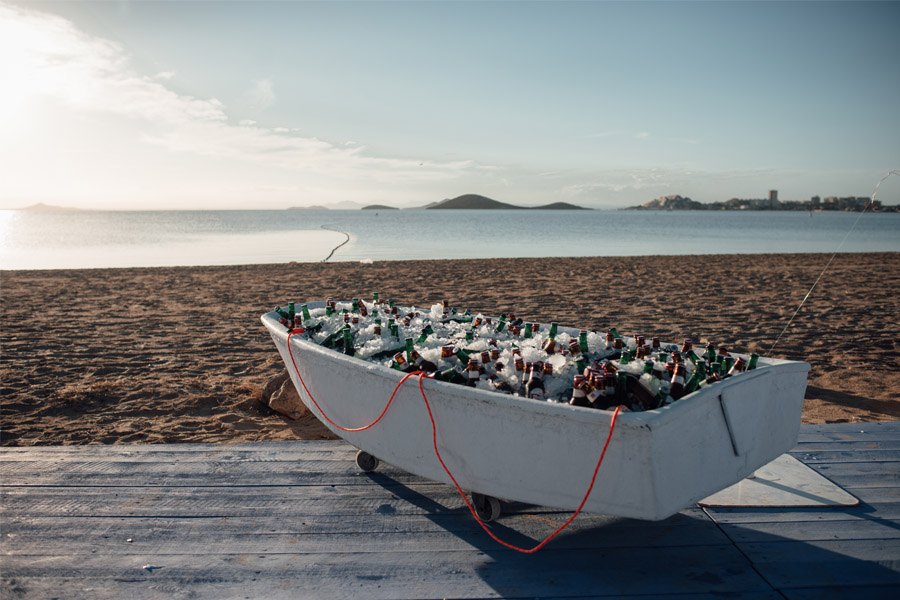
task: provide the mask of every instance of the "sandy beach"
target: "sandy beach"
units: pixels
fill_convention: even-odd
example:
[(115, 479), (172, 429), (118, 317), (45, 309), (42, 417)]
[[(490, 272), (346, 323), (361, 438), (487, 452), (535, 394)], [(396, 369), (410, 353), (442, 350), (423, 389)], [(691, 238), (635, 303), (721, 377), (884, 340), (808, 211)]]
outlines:
[(369, 295), (374, 290), (403, 304), (425, 306), (447, 297), (454, 305), (489, 314), (512, 311), (523, 318), (600, 330), (616, 326), (622, 333), (717, 342), (730, 348), (812, 363), (803, 416), (804, 423), (891, 421), (900, 418), (900, 352), (900, 253), (839, 254), (773, 352), (768, 349), (831, 256), (827, 255), (728, 255), (675, 257), (512, 259), (265, 265), (244, 266), (2, 272), (0, 444), (7, 445), (118, 443), (223, 442), (332, 437), (310, 414), (294, 422), (267, 408), (268, 384), (285, 370), (258, 317), (276, 304)]

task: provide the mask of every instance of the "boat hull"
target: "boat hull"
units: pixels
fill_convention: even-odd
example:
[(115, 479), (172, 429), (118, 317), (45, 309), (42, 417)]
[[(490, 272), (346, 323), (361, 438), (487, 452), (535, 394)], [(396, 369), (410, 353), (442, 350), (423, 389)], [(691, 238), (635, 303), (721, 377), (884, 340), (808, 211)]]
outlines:
[[(582, 510), (648, 520), (661, 520), (713, 493), (740, 481), (796, 444), (809, 364), (802, 362), (760, 359), (764, 367), (704, 388), (682, 400), (653, 411), (620, 413), (595, 487)], [(422, 383), (433, 412), (441, 455), (462, 488), (504, 499), (563, 509), (575, 509), (582, 500), (609, 429), (612, 412), (539, 401), (426, 379)], [(404, 373), (349, 357), (296, 336), (290, 339), (293, 362), (288, 352), (288, 334), (272, 312), (262, 317), (305, 405), (333, 432), (355, 446), (405, 471), (436, 481), (451, 483), (433, 451), (431, 424), (415, 378), (410, 378), (397, 394), (385, 418), (371, 429), (351, 433), (332, 426), (313, 404), (297, 373), (330, 419), (347, 428), (365, 426), (379, 415)]]

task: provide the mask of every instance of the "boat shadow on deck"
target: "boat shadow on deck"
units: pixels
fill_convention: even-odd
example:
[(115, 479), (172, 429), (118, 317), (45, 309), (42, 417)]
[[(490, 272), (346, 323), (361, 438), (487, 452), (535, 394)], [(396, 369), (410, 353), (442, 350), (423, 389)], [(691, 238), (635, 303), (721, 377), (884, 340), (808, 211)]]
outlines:
[[(689, 593), (704, 597), (721, 594), (739, 598), (840, 597), (894, 598), (900, 584), (900, 528), (895, 517), (882, 517), (886, 508), (862, 502), (853, 508), (786, 509), (778, 508), (704, 509), (693, 507), (662, 521), (654, 522), (601, 515), (582, 515), (540, 552), (528, 555), (502, 547), (481, 530), (465, 506), (447, 506), (384, 473), (370, 473), (371, 480), (392, 495), (421, 509), (426, 517), (452, 535), (459, 538), (485, 557), (475, 568), (478, 577), (496, 593), (504, 597), (671, 595)], [(488, 526), (501, 540), (530, 549), (566, 520), (571, 513), (514, 502), (503, 502), (504, 515)]]

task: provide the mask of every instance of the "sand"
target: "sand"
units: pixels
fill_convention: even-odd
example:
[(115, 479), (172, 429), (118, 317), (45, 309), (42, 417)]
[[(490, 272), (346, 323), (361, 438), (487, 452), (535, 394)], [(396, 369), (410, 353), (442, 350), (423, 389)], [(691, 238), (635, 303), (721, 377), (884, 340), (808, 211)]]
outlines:
[(876, 421), (900, 419), (900, 318), (900, 253), (839, 254), (774, 351), (768, 349), (831, 256), (827, 255), (723, 255), (715, 256), (383, 262), (374, 264), (347, 263), (1, 272), (2, 315), (0, 321), (0, 445), (119, 443), (226, 442), (332, 437), (311, 415), (294, 422), (268, 409), (266, 385), (285, 370), (258, 316), (275, 305), (295, 301), (369, 296), (373, 289), (404, 304), (425, 306), (445, 298), (458, 306), (489, 314), (511, 311), (527, 319), (602, 330), (615, 325), (622, 333), (658, 336), (665, 340), (712, 340), (734, 349), (812, 363), (803, 416), (804, 423)]

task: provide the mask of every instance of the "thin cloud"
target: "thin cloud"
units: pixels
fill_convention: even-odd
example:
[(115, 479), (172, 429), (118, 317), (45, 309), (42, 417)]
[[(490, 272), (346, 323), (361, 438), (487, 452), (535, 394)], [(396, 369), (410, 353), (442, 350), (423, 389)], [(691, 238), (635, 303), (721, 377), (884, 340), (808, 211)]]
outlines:
[[(252, 119), (234, 120), (221, 100), (182, 95), (166, 87), (171, 71), (144, 77), (133, 70), (128, 52), (119, 44), (83, 33), (65, 19), (27, 9), (0, 5), (0, 55), (4, 55), (0, 70), (7, 90), (14, 89), (25, 95), (23, 104), (37, 104), (38, 98), (51, 98), (64, 117), (71, 113), (87, 115), (119, 137), (133, 131), (137, 142), (145, 149), (158, 149), (152, 157), (155, 163), (185, 165), (176, 155), (190, 155), (202, 158), (205, 175), (185, 169), (193, 179), (185, 182), (178, 190), (203, 188), (203, 177), (235, 181), (232, 188), (257, 188), (276, 174), (279, 179), (301, 181), (310, 189), (334, 189), (345, 193), (354, 186), (358, 196), (370, 182), (401, 187), (474, 176), (491, 168), (471, 161), (441, 161), (371, 156), (364, 146), (353, 142), (336, 144), (302, 135), (293, 127), (264, 128)], [(98, 172), (96, 163), (106, 156), (121, 162), (130, 158), (88, 138), (76, 141), (84, 150), (84, 169)], [(257, 108), (267, 108), (277, 101), (273, 81), (266, 79), (255, 80), (246, 95)], [(0, 181), (0, 198), (28, 185), (24, 175), (15, 185)], [(0, 153), (14, 155), (16, 148), (0, 134)], [(159, 185), (160, 178), (136, 166), (132, 170), (154, 180), (153, 185)], [(112, 196), (113, 181), (107, 181), (106, 187)], [(245, 165), (262, 167), (253, 173)], [(34, 164), (42, 158), (35, 149)], [(89, 164), (87, 155), (95, 157)]]

